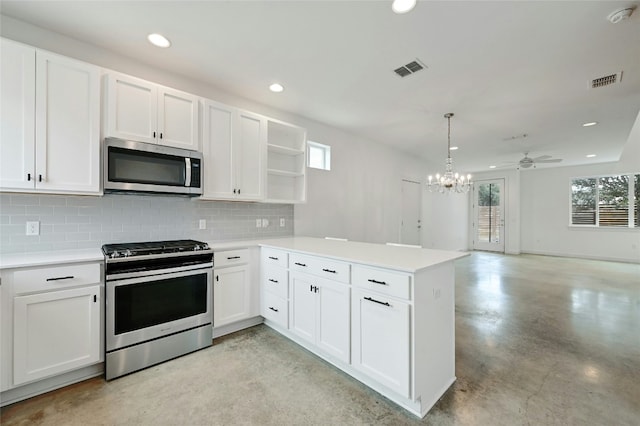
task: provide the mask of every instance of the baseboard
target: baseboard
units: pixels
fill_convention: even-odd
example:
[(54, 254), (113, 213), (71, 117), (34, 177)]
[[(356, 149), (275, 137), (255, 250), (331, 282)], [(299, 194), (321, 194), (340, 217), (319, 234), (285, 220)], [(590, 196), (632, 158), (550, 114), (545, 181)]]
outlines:
[(48, 392), (76, 383), (95, 377), (104, 375), (104, 363), (97, 364), (45, 379), (4, 391), (0, 395), (0, 406), (8, 405)]
[(262, 316), (255, 317), (239, 321), (229, 324), (218, 327), (213, 327), (213, 339), (229, 334), (263, 323), (264, 320)]
[(610, 261), (614, 262), (629, 263), (636, 264), (640, 263), (640, 259), (635, 260), (631, 259), (625, 259), (603, 256), (597, 256), (578, 254), (573, 254), (554, 252), (549, 251), (529, 250), (521, 251), (521, 254), (528, 254), (558, 257), (572, 258), (592, 260)]

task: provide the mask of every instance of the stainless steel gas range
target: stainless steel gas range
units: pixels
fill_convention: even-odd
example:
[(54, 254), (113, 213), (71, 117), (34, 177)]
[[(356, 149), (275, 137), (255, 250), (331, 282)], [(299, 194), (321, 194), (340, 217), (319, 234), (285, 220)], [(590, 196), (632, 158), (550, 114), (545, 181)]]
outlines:
[(213, 251), (204, 243), (192, 240), (169, 241), (117, 244), (107, 244), (101, 247), (105, 256), (106, 318), (106, 339), (105, 374), (107, 380), (115, 378), (212, 345), (212, 301)]

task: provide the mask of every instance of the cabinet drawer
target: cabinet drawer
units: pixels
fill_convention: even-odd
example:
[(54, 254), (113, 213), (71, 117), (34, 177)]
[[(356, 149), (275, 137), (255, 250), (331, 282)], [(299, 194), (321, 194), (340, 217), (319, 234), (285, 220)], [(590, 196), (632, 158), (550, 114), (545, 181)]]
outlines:
[(262, 315), (265, 319), (270, 320), (285, 328), (288, 328), (288, 303), (285, 299), (280, 298), (273, 294), (268, 292), (263, 292), (262, 305)]
[(272, 266), (271, 267), (267, 266), (263, 271), (262, 276), (263, 280), (262, 287), (265, 291), (272, 293), (277, 296), (284, 299), (288, 299), (288, 272), (286, 269)]
[(325, 258), (319, 257), (296, 254), (292, 253), (289, 257), (289, 268), (293, 271), (299, 271), (323, 277), (332, 280), (346, 283), (350, 283), (350, 264)]
[(410, 277), (409, 275), (387, 270), (366, 267), (358, 265), (353, 265), (353, 284), (359, 287), (368, 289), (380, 293), (391, 296), (409, 300), (411, 298), (410, 283)]
[(268, 265), (273, 265), (278, 266), (283, 268), (287, 268), (288, 258), (288, 253), (283, 251), (269, 248), (261, 248), (262, 263), (265, 267)]
[(47, 291), (92, 284), (98, 284), (102, 281), (101, 263), (91, 263), (37, 268), (14, 271), (14, 284), (15, 294), (22, 294), (41, 291)]
[(217, 252), (214, 253), (214, 268), (224, 267), (228, 266), (248, 263), (249, 257), (249, 249), (240, 249), (238, 250), (233, 250)]

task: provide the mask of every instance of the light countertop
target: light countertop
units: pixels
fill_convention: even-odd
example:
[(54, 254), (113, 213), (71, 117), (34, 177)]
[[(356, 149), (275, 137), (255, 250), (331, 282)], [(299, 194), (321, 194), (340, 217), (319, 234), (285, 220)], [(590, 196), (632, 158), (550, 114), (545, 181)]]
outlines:
[[(413, 273), (426, 268), (467, 256), (469, 253), (463, 252), (390, 246), (382, 244), (347, 241), (326, 240), (322, 238), (300, 237), (279, 238), (229, 241), (225, 242), (209, 242), (210, 247), (215, 251), (228, 250), (260, 246), (280, 249), (312, 255), (316, 255), (343, 261), (363, 264)], [(41, 266), (46, 265), (98, 261), (105, 260), (101, 248), (96, 248), (25, 253), (0, 254), (0, 269)]]
[(260, 243), (260, 246), (280, 249), (312, 255), (317, 255), (343, 261), (363, 264), (413, 273), (440, 264), (458, 259), (469, 255), (469, 252), (449, 251), (407, 247), (389, 246), (384, 244), (347, 241), (337, 241), (320, 238), (300, 237), (292, 237), (265, 241)]
[(69, 250), (49, 251), (25, 253), (4, 254), (0, 256), (0, 269), (6, 269), (22, 267), (31, 267), (47, 265), (84, 262), (97, 261), (101, 261), (105, 259), (100, 247), (97, 248)]

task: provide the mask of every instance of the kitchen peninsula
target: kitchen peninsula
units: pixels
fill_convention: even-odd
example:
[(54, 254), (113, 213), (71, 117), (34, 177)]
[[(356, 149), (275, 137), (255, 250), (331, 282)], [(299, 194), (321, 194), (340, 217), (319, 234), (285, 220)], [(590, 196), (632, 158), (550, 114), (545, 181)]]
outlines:
[(423, 417), (455, 380), (455, 297), (454, 260), (465, 257), (467, 253), (314, 238), (296, 237), (269, 241), (261, 245), (261, 313), (268, 325), (416, 415)]

